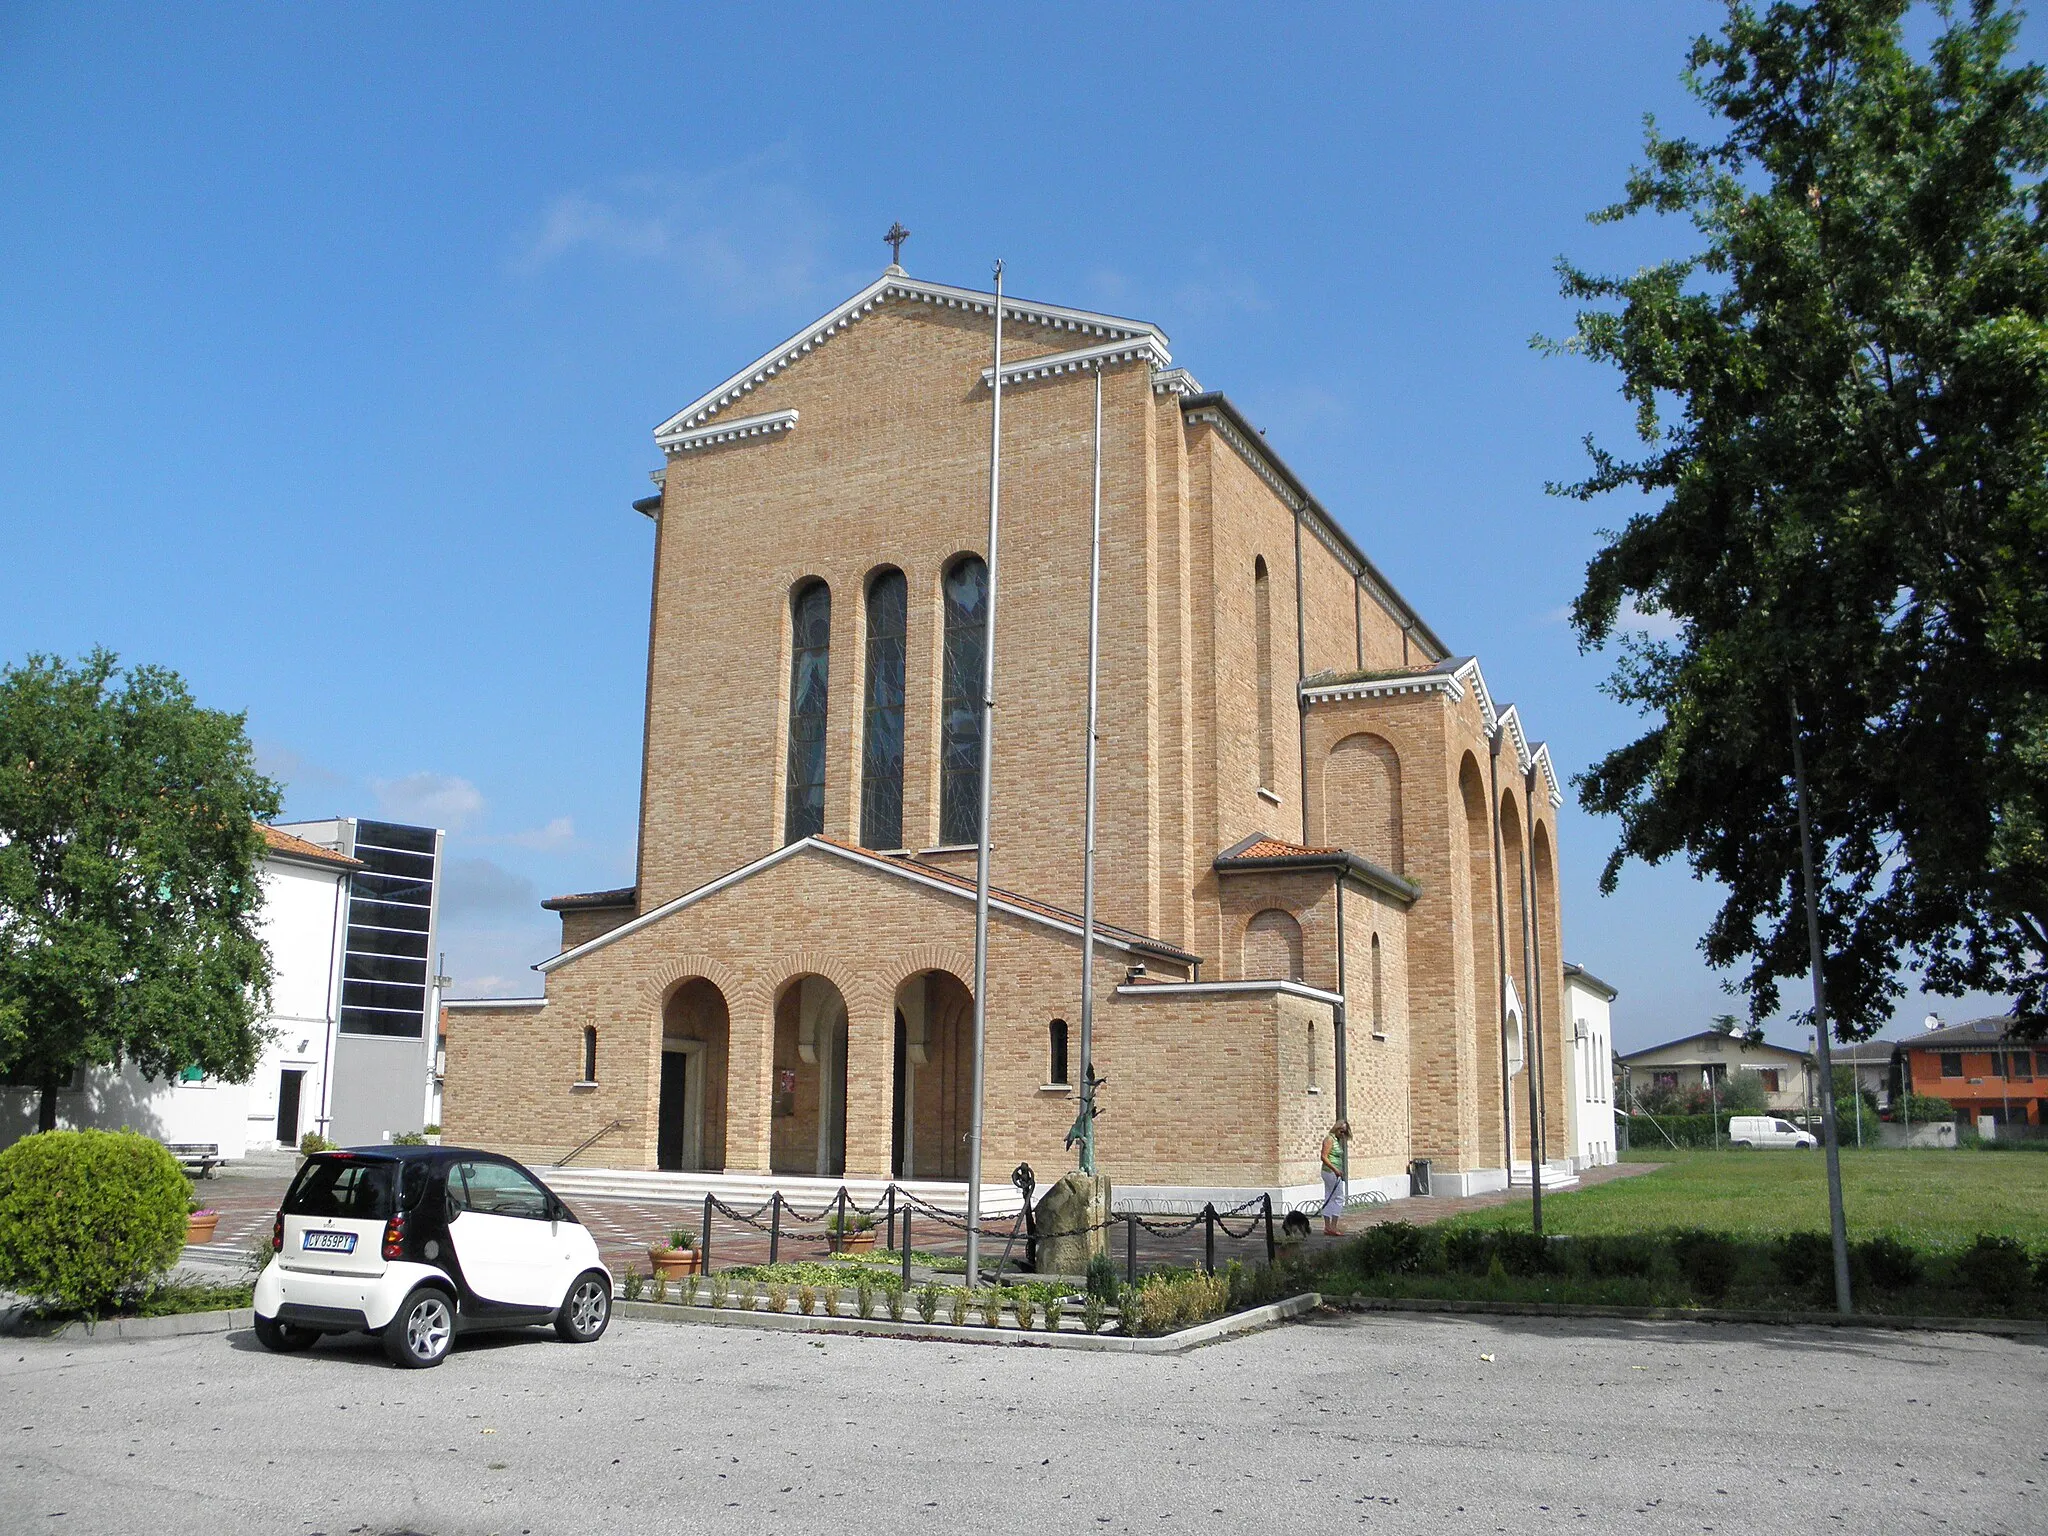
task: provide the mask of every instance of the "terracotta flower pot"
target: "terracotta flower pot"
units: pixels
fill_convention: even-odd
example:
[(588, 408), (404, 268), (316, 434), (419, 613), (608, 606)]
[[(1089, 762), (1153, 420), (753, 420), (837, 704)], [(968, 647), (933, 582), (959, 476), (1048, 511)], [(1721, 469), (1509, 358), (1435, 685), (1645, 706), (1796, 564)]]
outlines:
[(205, 1244), (213, 1241), (220, 1214), (215, 1210), (188, 1214), (186, 1240), (187, 1244)]
[(654, 1273), (671, 1278), (699, 1273), (700, 1255), (696, 1248), (674, 1249), (663, 1247), (650, 1247), (648, 1251), (649, 1259)]
[(872, 1229), (847, 1232), (840, 1241), (840, 1250), (849, 1253), (861, 1253), (871, 1251), (876, 1247), (877, 1233)]

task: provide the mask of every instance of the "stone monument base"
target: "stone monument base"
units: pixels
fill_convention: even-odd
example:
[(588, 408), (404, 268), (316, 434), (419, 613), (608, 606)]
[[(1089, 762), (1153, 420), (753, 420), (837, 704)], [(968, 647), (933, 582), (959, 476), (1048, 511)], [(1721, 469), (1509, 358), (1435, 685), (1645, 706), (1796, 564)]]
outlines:
[(1041, 1274), (1083, 1275), (1092, 1256), (1108, 1251), (1106, 1223), (1110, 1216), (1112, 1200), (1111, 1182), (1107, 1176), (1069, 1172), (1048, 1189), (1036, 1206), (1037, 1270)]

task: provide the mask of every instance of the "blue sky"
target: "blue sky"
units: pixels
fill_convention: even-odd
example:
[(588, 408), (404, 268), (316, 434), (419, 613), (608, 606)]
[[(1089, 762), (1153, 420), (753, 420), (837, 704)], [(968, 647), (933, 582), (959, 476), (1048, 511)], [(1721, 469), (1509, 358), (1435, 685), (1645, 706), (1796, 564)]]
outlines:
[[(1687, 42), (1719, 9), (1664, 4), (1243, 7), (304, 7), (139, 9), (14, 3), (0, 25), (0, 659), (104, 646), (182, 671), (204, 703), (241, 710), (294, 815), (383, 814), (451, 829), (446, 946), (457, 993), (534, 992), (552, 931), (538, 897), (632, 880), (651, 526), (627, 507), (658, 463), (651, 426), (879, 272), (892, 219), (914, 230), (904, 261), (917, 275), (979, 286), (1000, 254), (1013, 293), (1153, 319), (1206, 386), (1228, 391), (1455, 649), (1473, 652), (1569, 775), (1630, 735), (1634, 720), (1597, 692), (1607, 661), (1579, 655), (1563, 617), (1600, 530), (1631, 510), (1546, 496), (1582, 468), (1581, 435), (1627, 432), (1611, 374), (1532, 352), (1531, 335), (1569, 330), (1554, 259), (1620, 270), (1685, 248), (1682, 228), (1587, 226), (1584, 214), (1616, 197), (1650, 111), (1669, 127), (1697, 120), (1677, 78)], [(1614, 830), (1567, 806), (1562, 833), (1567, 953), (1621, 988), (1615, 1030), (1624, 1049), (1690, 1031), (1729, 1006), (1694, 947), (1715, 899), (1680, 869), (1628, 869), (1615, 899), (1594, 888)]]

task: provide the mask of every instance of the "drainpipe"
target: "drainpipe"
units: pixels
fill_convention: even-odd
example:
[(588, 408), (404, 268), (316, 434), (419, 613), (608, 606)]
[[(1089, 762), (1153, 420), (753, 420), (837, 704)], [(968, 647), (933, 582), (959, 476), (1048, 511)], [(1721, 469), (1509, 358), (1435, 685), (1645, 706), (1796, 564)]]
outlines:
[(1540, 941), (1535, 920), (1535, 893), (1533, 859), (1535, 769), (1533, 763), (1525, 776), (1525, 826), (1523, 857), (1523, 940), (1530, 996), (1524, 1003), (1528, 1013), (1531, 1044), (1529, 1053), (1532, 1064), (1531, 1095), (1532, 1185), (1539, 1212), (1533, 1223), (1537, 1234), (1541, 1233), (1540, 1211), (1541, 1161), (1547, 1138), (1547, 1098), (1542, 1030), (1543, 1019), (1541, 995)]
[(1339, 869), (1335, 879), (1337, 970), (1337, 990), (1340, 1000), (1333, 1008), (1335, 1087), (1336, 1100), (1335, 1117), (1338, 1121), (1348, 1121), (1348, 1000), (1344, 906), (1344, 873)]

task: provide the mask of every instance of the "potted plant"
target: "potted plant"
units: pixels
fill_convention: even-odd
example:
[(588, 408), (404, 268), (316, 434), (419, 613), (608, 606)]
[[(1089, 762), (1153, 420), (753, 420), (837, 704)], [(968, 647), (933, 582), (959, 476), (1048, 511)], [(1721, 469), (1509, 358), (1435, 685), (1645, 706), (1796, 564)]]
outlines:
[(220, 1213), (217, 1209), (195, 1208), (188, 1212), (186, 1239), (187, 1244), (204, 1244), (213, 1242)]
[(695, 1237), (688, 1229), (671, 1229), (666, 1246), (650, 1246), (648, 1253), (654, 1272), (662, 1276), (671, 1277), (698, 1273), (700, 1256), (696, 1249)]
[(871, 1214), (843, 1207), (830, 1218), (829, 1231), (833, 1251), (854, 1254), (872, 1251), (876, 1244), (875, 1222)]

